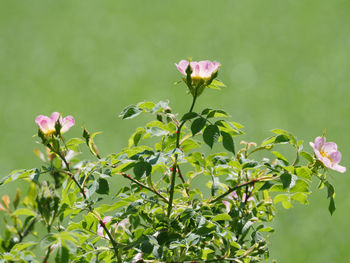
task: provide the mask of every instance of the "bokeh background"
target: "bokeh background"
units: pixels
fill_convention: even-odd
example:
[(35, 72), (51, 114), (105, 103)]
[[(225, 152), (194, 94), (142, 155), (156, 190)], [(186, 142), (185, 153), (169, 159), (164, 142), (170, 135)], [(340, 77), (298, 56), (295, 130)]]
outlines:
[[(184, 87), (172, 85), (180, 76), (173, 63), (190, 56), (195, 60), (210, 59), (222, 62), (219, 78), (228, 86), (221, 92), (210, 90), (202, 95), (196, 107), (201, 108), (208, 106), (226, 109), (235, 121), (245, 124), (246, 140), (260, 141), (269, 135), (272, 128), (284, 128), (305, 140), (305, 147), (311, 150), (308, 144), (326, 128), (328, 139), (337, 142), (343, 155), (342, 164), (350, 168), (350, 140), (349, 136), (350, 94), (350, 2), (345, 0), (283, 0), (247, 1), (229, 0), (211, 1), (207, 0), (99, 1), (86, 0), (82, 1), (54, 0), (26, 1), (0, 1), (0, 165), (1, 177), (18, 168), (29, 168), (41, 165), (32, 151), (37, 146), (33, 137), (37, 129), (34, 120), (36, 115), (59, 111), (66, 115), (71, 114), (77, 119), (77, 125), (67, 136), (78, 136), (84, 123), (91, 131), (103, 131), (97, 142), (102, 153), (106, 154), (117, 151), (127, 144), (128, 137), (140, 120), (123, 121), (116, 116), (125, 106), (144, 100), (156, 101), (170, 99), (172, 107), (176, 112), (184, 112), (191, 100)], [(339, 174), (334, 172), (331, 176), (337, 190), (337, 211), (332, 217), (327, 210), (326, 192), (313, 189), (309, 206), (305, 207), (296, 205), (292, 210), (279, 209), (274, 225), (276, 231), (270, 238), (271, 258), (283, 263), (350, 263), (349, 245), (350, 239), (349, 219), (350, 214), (349, 173)], [(13, 193), (18, 183), (0, 187), (0, 194)]]

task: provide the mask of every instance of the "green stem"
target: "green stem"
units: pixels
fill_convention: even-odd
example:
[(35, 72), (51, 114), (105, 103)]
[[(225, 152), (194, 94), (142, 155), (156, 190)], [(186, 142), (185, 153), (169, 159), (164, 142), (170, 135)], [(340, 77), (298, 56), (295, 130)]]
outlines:
[(43, 259), (42, 263), (44, 263), (48, 262), (48, 259), (50, 255), (51, 251), (51, 244), (47, 249), (47, 251), (45, 257)]
[[(171, 183), (170, 190), (169, 200), (168, 209), (167, 214), (168, 212), (168, 218), (170, 218), (172, 207), (173, 199), (174, 195), (175, 183), (176, 172), (178, 165), (177, 163), (178, 159), (178, 155), (176, 152), (174, 163), (172, 167), (172, 171), (170, 183)], [(187, 120), (183, 120), (177, 130), (177, 137), (176, 144), (176, 148), (177, 150), (180, 146), (180, 138), (181, 130), (184, 125), (186, 121)], [(189, 113), (192, 112), (197, 98), (197, 91), (199, 87), (198, 86), (195, 90), (195, 94), (194, 94), (192, 103), (190, 108)]]

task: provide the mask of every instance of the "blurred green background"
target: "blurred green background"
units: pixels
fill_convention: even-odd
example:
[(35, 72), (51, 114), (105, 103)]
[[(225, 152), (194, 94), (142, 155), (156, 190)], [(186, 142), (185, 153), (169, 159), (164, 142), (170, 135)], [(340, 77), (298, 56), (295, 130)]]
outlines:
[[(284, 128), (305, 140), (305, 147), (311, 150), (307, 143), (327, 128), (328, 139), (337, 142), (343, 155), (342, 164), (350, 168), (350, 141), (349, 137), (350, 93), (349, 85), (350, 81), (350, 2), (343, 0), (286, 0), (244, 1), (232, 0), (210, 1), (205, 0), (181, 1), (158, 0), (154, 1), (61, 1), (57, 0), (27, 1), (0, 1), (0, 167), (2, 176), (17, 168), (31, 168), (41, 164), (31, 151), (37, 146), (32, 135), (38, 131), (33, 119), (39, 114), (47, 115), (54, 111), (60, 111), (65, 115), (72, 114), (76, 119), (77, 125), (67, 136), (81, 135), (80, 125), (86, 124), (91, 131), (104, 131), (97, 141), (103, 154), (117, 151), (127, 144), (127, 138), (141, 119), (123, 121), (116, 116), (125, 106), (144, 100), (156, 101), (170, 99), (173, 110), (183, 113), (191, 101), (184, 87), (172, 85), (180, 76), (173, 63), (190, 56), (195, 60), (210, 59), (222, 62), (219, 78), (228, 86), (221, 92), (209, 90), (201, 96), (196, 108), (211, 107), (224, 108), (231, 114), (233, 119), (244, 124), (247, 135), (242, 139), (259, 141), (268, 136), (272, 128)], [(308, 207), (296, 206), (291, 210), (285, 210), (280, 207), (274, 225), (276, 231), (270, 238), (271, 258), (283, 263), (342, 263), (350, 262), (349, 245), (350, 229), (348, 225), (350, 213), (349, 174), (330, 173), (337, 190), (337, 212), (331, 217), (327, 212), (326, 191), (314, 191)], [(0, 187), (0, 194), (12, 193), (17, 184)]]

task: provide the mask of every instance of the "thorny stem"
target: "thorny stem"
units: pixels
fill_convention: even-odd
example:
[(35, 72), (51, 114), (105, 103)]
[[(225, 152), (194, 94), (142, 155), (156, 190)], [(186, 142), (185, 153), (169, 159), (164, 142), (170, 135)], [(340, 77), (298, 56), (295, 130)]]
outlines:
[[(174, 195), (175, 183), (176, 169), (178, 165), (177, 163), (178, 159), (178, 155), (176, 152), (174, 163), (172, 167), (172, 171), (170, 183), (171, 183), (170, 190), (169, 202), (168, 209), (168, 216), (170, 219), (170, 216), (172, 208), (173, 199)], [(187, 120), (183, 120), (177, 130), (176, 149), (179, 149), (180, 147), (180, 138), (181, 130), (186, 121)], [(194, 97), (193, 95), (193, 100), (190, 108), (189, 113), (192, 112), (197, 98), (197, 92), (199, 87), (200, 86), (196, 87)]]
[(33, 218), (33, 219), (29, 225), (23, 232), (24, 233), (20, 233), (20, 237), (18, 243), (21, 243), (24, 238), (29, 234), (34, 225), (37, 221), (37, 218)]
[(164, 202), (169, 203), (169, 200), (158, 192), (157, 190), (147, 186), (147, 185), (144, 184), (135, 179), (124, 173), (120, 173), (120, 175), (121, 175), (125, 178), (130, 180), (141, 187), (148, 190), (152, 192), (161, 198)]
[(47, 249), (47, 251), (45, 257), (43, 259), (42, 263), (44, 263), (48, 262), (48, 259), (50, 255), (51, 251), (51, 244)]
[[(56, 152), (58, 155), (66, 165), (67, 173), (77, 186), (82, 194), (84, 198), (85, 201), (88, 201), (87, 197), (84, 190), (77, 180), (76, 179), (70, 168), (70, 166), (66, 159), (61, 152)], [(103, 221), (99, 216), (98, 219), (100, 224), (104, 229), (108, 236), (110, 241), (111, 241), (115, 254), (118, 260), (118, 262), (122, 262), (122, 260), (119, 254), (119, 253), (116, 241), (115, 241), (110, 232), (103, 222)], [(93, 208), (89, 202), (87, 202), (87, 204), (88, 208), (91, 213), (95, 214)], [(48, 257), (49, 255), (49, 250), (47, 256)], [(53, 150), (51, 146), (51, 150)], [(45, 262), (47, 261), (42, 261)]]
[(279, 177), (260, 177), (262, 178), (254, 179), (253, 179), (244, 183), (237, 185), (231, 188), (227, 191), (216, 198), (210, 201), (209, 203), (214, 203), (222, 199), (234, 191), (242, 187), (247, 186), (248, 186), (257, 182), (264, 181), (269, 181), (277, 179)]
[[(177, 171), (181, 180), (183, 183), (184, 185), (186, 182), (180, 169), (180, 167), (181, 166), (177, 165)], [(185, 187), (185, 190), (188, 197), (189, 195), (189, 191), (188, 187)]]

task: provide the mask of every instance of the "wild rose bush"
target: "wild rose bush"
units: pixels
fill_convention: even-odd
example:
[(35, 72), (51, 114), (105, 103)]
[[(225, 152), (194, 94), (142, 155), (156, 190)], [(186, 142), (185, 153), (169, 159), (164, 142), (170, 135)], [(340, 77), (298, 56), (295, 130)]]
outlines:
[[(325, 141), (324, 135), (311, 142), (312, 153), (303, 150), (303, 142), (287, 131), (274, 128), (270, 137), (260, 143), (240, 141), (243, 125), (229, 120), (229, 114), (221, 109), (195, 109), (195, 103), (207, 88), (219, 89), (225, 85), (217, 79), (220, 63), (207, 61), (194, 62), (183, 60), (176, 64), (192, 97), (188, 112), (182, 115), (173, 113), (167, 102), (143, 102), (126, 107), (120, 115), (124, 120), (146, 114), (154, 116), (154, 120), (137, 128), (128, 141), (128, 147), (116, 153), (101, 157), (93, 139), (98, 133), (91, 133), (84, 127), (82, 138), (64, 138), (63, 134), (73, 127), (75, 121), (72, 116), (63, 117), (55, 111), (50, 117), (40, 115), (35, 120), (39, 127), (38, 136), (44, 151), (34, 150), (43, 161), (42, 167), (15, 171), (1, 180), (2, 185), (21, 179), (27, 181), (30, 187), (24, 196), (19, 189), (13, 200), (7, 195), (2, 196), (1, 210), (4, 224), (0, 239), (0, 262), (240, 262), (261, 262), (269, 258), (267, 239), (273, 230), (270, 224), (275, 215), (277, 202), (287, 209), (297, 202), (306, 205), (312, 179), (319, 181), (319, 189), (324, 187), (328, 190), (329, 212), (334, 213), (334, 188), (327, 178), (328, 169), (344, 173), (346, 169), (339, 164), (341, 156), (335, 143)], [(81, 160), (77, 157), (83, 148), (85, 143), (95, 160)], [(217, 143), (222, 144), (222, 151), (208, 154), (203, 153)], [(109, 186), (113, 179), (121, 183), (117, 190)], [(286, 157), (277, 150), (287, 151)], [(36, 246), (37, 253), (32, 252)]]

